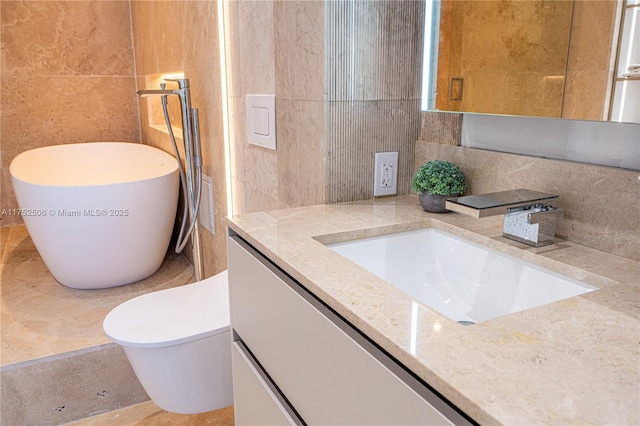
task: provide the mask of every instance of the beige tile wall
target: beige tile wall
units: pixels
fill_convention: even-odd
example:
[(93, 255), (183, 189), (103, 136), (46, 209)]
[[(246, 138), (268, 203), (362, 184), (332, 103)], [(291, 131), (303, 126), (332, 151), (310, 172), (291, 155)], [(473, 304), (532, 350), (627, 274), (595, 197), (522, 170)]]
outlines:
[[(204, 174), (212, 177), (214, 197), (215, 222), (215, 236), (202, 228), (201, 232), (206, 277), (226, 269), (226, 243), (225, 218), (227, 210), (224, 153), (223, 123), (218, 27), (217, 1), (135, 1), (131, 2), (133, 36), (136, 55), (135, 62), (138, 88), (159, 88), (157, 77), (162, 74), (180, 72), (190, 80), (192, 107), (198, 108), (200, 116), (200, 129)], [(148, 105), (160, 106), (160, 97), (150, 98), (140, 98), (140, 117), (143, 142), (174, 153), (162, 118), (155, 129), (149, 125)], [(178, 112), (171, 117), (174, 125), (180, 126), (180, 118)], [(188, 244), (183, 253), (190, 258), (190, 252)], [(175, 106), (176, 99), (169, 99)]]
[[(131, 38), (129, 3), (124, 1), (23, 1), (3, 0), (0, 4), (2, 53), (0, 70), (1, 100), (0, 142), (1, 148), (1, 209), (12, 209), (17, 207), (11, 184), (9, 169), (10, 162), (17, 154), (29, 149), (50, 145), (96, 141), (140, 141), (133, 66), (133, 48)], [(0, 224), (5, 225), (21, 222), (21, 218), (4, 214), (0, 219)]]
[[(375, 152), (399, 151), (398, 193), (406, 193), (413, 156), (413, 145), (419, 129), (419, 108), (421, 25), (422, 8), (418, 2), (403, 4), (393, 1), (364, 2), (352, 1), (336, 2), (310, 1), (296, 2), (278, 0), (271, 2), (228, 2), (229, 59), (232, 157), (232, 178), (234, 213), (371, 198), (373, 194), (373, 162)], [(277, 151), (248, 145), (245, 128), (245, 98), (247, 94), (276, 94)]]
[[(294, 2), (278, 1), (231, 1), (226, 4), (229, 91), (233, 205), (234, 213), (323, 203), (325, 199), (323, 84), (324, 26), (323, 1)], [(276, 94), (276, 118), (277, 150), (271, 150), (247, 144), (246, 132), (246, 98), (248, 94)]]

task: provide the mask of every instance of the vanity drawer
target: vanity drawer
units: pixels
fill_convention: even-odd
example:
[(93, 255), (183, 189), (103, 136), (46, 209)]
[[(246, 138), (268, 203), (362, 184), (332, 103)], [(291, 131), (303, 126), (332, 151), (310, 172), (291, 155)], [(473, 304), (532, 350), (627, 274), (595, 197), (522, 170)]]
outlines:
[[(391, 424), (454, 424), (422, 397), (429, 392), (439, 409), (453, 410), (426, 387), (408, 374), (402, 380), (387, 367), (402, 370), (398, 365), (360, 335), (350, 326), (245, 242), (236, 237), (231, 237), (228, 244), (229, 256), (229, 277), (232, 327), (300, 416), (307, 424)], [(370, 346), (365, 350), (355, 339), (360, 339)]]
[(270, 383), (268, 377), (262, 372), (260, 367), (243, 346), (241, 342), (233, 342), (232, 347), (232, 363), (234, 387), (234, 416), (235, 424), (239, 426), (254, 425), (298, 425), (303, 424), (290, 409)]

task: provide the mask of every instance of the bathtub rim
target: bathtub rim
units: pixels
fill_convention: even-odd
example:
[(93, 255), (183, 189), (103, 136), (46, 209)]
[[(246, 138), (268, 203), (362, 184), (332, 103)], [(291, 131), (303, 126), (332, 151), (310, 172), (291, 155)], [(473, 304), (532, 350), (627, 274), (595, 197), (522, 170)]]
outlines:
[[(19, 181), (25, 184), (42, 187), (61, 188), (75, 188), (98, 187), (148, 181), (179, 173), (178, 161), (175, 156), (168, 152), (156, 147), (141, 142), (109, 141), (96, 142), (90, 141), (91, 142), (69, 143), (51, 145), (29, 149), (17, 154), (12, 160), (9, 167), (11, 178)], [(19, 162), (24, 160), (27, 155), (34, 155), (35, 150), (39, 152), (54, 149), (69, 149), (72, 147), (84, 146), (89, 144), (112, 145), (131, 145), (148, 150), (156, 155), (160, 155), (171, 161), (170, 167), (160, 173), (150, 174), (146, 177), (102, 183), (68, 184), (44, 183), (40, 181), (28, 180), (24, 175), (24, 170), (15, 170), (21, 166)]]

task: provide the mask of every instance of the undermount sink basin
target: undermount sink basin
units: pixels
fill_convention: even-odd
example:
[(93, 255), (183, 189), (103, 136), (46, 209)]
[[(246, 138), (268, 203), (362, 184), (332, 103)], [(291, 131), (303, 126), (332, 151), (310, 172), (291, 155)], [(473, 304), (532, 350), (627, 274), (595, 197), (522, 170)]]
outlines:
[(595, 290), (593, 287), (514, 257), (433, 228), (419, 230), (330, 244), (328, 247), (388, 282), (404, 292), (455, 321), (465, 324), (476, 323), (560, 300)]

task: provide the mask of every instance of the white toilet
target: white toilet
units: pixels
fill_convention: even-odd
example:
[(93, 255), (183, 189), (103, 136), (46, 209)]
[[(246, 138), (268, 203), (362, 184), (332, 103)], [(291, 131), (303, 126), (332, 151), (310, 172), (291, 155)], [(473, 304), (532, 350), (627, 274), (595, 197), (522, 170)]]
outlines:
[(113, 309), (106, 317), (103, 323), (104, 332), (115, 342), (122, 345), (136, 375), (152, 401), (161, 408), (168, 411), (185, 414), (192, 414), (210, 411), (232, 405), (233, 401), (231, 366), (231, 344), (227, 270), (210, 278), (195, 283), (141, 295), (125, 302)]

